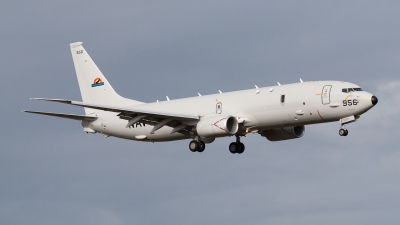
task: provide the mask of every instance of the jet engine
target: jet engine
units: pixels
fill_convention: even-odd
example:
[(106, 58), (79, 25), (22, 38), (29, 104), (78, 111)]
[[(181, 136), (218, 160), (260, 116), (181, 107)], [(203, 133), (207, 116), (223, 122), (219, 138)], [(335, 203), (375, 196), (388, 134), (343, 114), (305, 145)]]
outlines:
[(278, 128), (268, 130), (264, 130), (260, 135), (265, 137), (270, 141), (279, 141), (292, 139), (299, 138), (303, 136), (305, 132), (305, 126), (294, 126), (290, 127)]
[(219, 116), (202, 117), (199, 122), (198, 122), (196, 127), (197, 133), (200, 137), (219, 137), (233, 135), (238, 131), (238, 127), (239, 127), (237, 119), (235, 117), (231, 116), (217, 115)]

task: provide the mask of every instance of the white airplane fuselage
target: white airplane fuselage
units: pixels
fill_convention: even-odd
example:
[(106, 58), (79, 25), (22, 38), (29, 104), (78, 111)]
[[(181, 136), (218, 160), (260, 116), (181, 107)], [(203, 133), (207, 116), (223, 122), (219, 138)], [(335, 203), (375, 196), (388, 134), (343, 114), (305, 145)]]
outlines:
[[(342, 118), (354, 115), (359, 116), (374, 106), (371, 102), (372, 94), (362, 91), (347, 93), (342, 92), (342, 88), (355, 88), (360, 86), (348, 82), (332, 81), (317, 81), (291, 84), (261, 88), (194, 97), (137, 105), (134, 107), (149, 110), (158, 110), (173, 113), (178, 111), (185, 114), (198, 114), (200, 117), (220, 114), (227, 115), (233, 115), (239, 119), (243, 118), (245, 127), (251, 127), (251, 131), (261, 131), (275, 128), (306, 125), (327, 122), (338, 121)], [(97, 132), (107, 135), (128, 139), (142, 141), (169, 141), (192, 138), (188, 136), (179, 133), (170, 134), (173, 128), (165, 126), (151, 134), (153, 126), (139, 122), (130, 127), (126, 128), (126, 121), (118, 118), (117, 113), (102, 111), (98, 111), (96, 115), (100, 118), (93, 123), (91, 128)], [(358, 104), (344, 105), (343, 101), (350, 101), (356, 100)], [(326, 92), (324, 97), (323, 88), (331, 86), (330, 91)], [(221, 103), (221, 109), (217, 114), (217, 102)], [(284, 103), (280, 102), (283, 94), (285, 96)], [(148, 137), (146, 139), (136, 138), (144, 136)]]

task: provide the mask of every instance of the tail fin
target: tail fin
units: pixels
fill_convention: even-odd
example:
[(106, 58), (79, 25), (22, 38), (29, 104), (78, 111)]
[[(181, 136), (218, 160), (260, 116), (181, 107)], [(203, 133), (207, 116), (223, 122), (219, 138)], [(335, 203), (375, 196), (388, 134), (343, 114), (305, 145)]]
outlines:
[[(82, 42), (70, 43), (72, 56), (74, 64), (82, 98), (82, 102), (119, 106), (125, 106), (143, 104), (142, 102), (124, 98), (117, 94), (107, 80), (82, 46)], [(93, 111), (93, 109), (84, 108), (87, 114)]]

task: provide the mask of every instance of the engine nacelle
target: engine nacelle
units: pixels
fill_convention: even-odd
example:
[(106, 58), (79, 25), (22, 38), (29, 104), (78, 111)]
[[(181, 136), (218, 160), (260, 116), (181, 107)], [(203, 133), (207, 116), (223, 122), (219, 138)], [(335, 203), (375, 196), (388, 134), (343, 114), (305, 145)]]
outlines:
[(221, 137), (225, 136), (234, 135), (238, 131), (238, 127), (239, 127), (237, 119), (235, 117), (231, 116), (217, 115), (219, 116), (202, 117), (199, 122), (198, 122), (196, 127), (197, 133), (200, 137)]
[(261, 134), (261, 135), (265, 137), (270, 141), (279, 141), (292, 139), (299, 138), (303, 136), (305, 132), (305, 127), (303, 126), (296, 126), (294, 127), (288, 127), (272, 129), (263, 131)]

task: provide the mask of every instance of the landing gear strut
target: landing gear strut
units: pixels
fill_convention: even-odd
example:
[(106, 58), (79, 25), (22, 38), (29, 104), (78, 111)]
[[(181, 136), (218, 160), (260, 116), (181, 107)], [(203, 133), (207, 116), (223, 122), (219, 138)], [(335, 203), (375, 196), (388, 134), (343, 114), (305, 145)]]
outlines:
[(240, 142), (240, 136), (237, 135), (236, 138), (236, 142), (232, 142), (229, 146), (229, 151), (233, 154), (237, 153), (239, 154), (243, 153), (245, 149), (245, 145), (244, 144)]
[(196, 136), (195, 140), (191, 141), (189, 144), (189, 149), (193, 152), (203, 152), (205, 149), (205, 143), (198, 138)]

